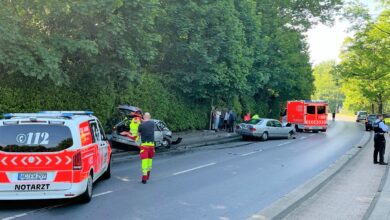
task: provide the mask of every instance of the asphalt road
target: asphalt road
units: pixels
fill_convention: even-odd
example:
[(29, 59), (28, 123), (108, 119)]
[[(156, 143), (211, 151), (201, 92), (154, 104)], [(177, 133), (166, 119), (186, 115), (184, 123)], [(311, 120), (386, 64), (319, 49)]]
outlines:
[(266, 142), (257, 141), (245, 142), (241, 141), (227, 144), (207, 147), (191, 151), (167, 153), (156, 155), (150, 181), (146, 185), (140, 184), (140, 162), (138, 158), (124, 159), (113, 164), (112, 169), (112, 178), (107, 181), (100, 181), (95, 184), (93, 200), (88, 204), (74, 204), (68, 200), (13, 202), (2, 202), (0, 206), (0, 219), (64, 219), (69, 220), (84, 219), (143, 219), (147, 220), (160, 219), (246, 219), (321, 172), (345, 153), (354, 145), (358, 143), (364, 131), (363, 127), (354, 122), (335, 122), (327, 132), (315, 134), (309, 133), (298, 134), (296, 139), (271, 140)]

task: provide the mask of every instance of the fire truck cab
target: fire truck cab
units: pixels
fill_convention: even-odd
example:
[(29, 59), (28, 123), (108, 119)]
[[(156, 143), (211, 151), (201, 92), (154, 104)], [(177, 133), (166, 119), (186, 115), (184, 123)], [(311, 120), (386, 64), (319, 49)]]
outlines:
[(4, 119), (0, 120), (0, 200), (20, 200), (43, 199), (77, 198), (82, 202), (89, 202), (92, 197), (93, 183), (101, 177), (105, 179), (110, 178), (111, 148), (99, 120), (91, 112), (77, 111), (68, 112), (52, 111), (35, 113), (27, 113), (5, 114)]
[(305, 131), (311, 131), (316, 132), (320, 131), (325, 133), (327, 129), (328, 101), (316, 100), (300, 100), (298, 101), (287, 101), (287, 111), (286, 113), (287, 123), (295, 127), (296, 131), (300, 132)]

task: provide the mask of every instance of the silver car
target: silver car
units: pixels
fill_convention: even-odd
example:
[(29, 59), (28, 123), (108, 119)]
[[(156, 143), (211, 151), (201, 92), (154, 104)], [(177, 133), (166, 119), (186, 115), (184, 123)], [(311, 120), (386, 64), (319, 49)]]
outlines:
[(286, 138), (290, 139), (294, 133), (294, 127), (286, 127), (281, 124), (278, 120), (265, 118), (261, 118), (259, 119), (252, 119), (248, 122), (242, 123), (236, 126), (236, 133), (242, 136), (245, 141), (249, 137), (256, 137), (260, 138), (265, 141), (271, 138)]
[[(142, 115), (142, 112), (140, 108), (128, 105), (120, 105), (118, 107), (117, 116), (115, 120), (120, 120), (119, 123), (114, 122), (115, 125), (113, 126), (111, 140), (114, 144), (119, 143), (136, 147), (140, 145), (140, 142), (136, 142), (128, 137), (120, 134), (125, 131), (129, 131), (129, 127), (124, 123), (128, 122), (129, 118), (123, 119), (126, 117), (130, 117), (132, 112), (140, 112)], [(154, 119), (155, 125), (155, 137), (156, 147), (170, 148), (172, 144), (173, 145), (180, 143), (181, 139), (180, 137), (177, 141), (172, 141), (172, 133), (165, 123), (163, 121)]]
[[(163, 121), (152, 119), (155, 123), (155, 140), (157, 149), (159, 147), (170, 148), (172, 143), (172, 132), (171, 132)], [(136, 147), (140, 145), (140, 142), (136, 142), (128, 137), (120, 134), (120, 133), (125, 130), (121, 127), (125, 126), (123, 121), (119, 123), (113, 128), (112, 139), (111, 139), (115, 144), (115, 142), (124, 144)]]

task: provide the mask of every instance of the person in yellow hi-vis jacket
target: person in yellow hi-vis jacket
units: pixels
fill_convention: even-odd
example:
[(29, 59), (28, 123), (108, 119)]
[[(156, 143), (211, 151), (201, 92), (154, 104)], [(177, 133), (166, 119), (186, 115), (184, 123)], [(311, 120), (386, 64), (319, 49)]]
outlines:
[(131, 121), (129, 126), (131, 135), (132, 136), (134, 141), (137, 142), (139, 141), (139, 134), (138, 130), (139, 126), (141, 123), (141, 116), (137, 115), (135, 115)]
[(154, 121), (150, 120), (152, 116), (147, 111), (144, 115), (144, 119), (142, 123), (139, 125), (138, 130), (139, 135), (140, 133), (141, 142), (140, 149), (140, 153), (142, 172), (142, 178), (141, 180), (143, 184), (146, 184), (150, 177), (150, 173), (152, 168), (152, 161), (155, 151), (154, 129), (155, 125)]
[(125, 131), (121, 132), (120, 134), (124, 136), (126, 136), (132, 140), (138, 145), (139, 143), (139, 135), (138, 128), (142, 121), (142, 113), (140, 112), (133, 112), (131, 116), (132, 116), (132, 119), (129, 121), (128, 119), (127, 122), (125, 122), (129, 128), (129, 132)]

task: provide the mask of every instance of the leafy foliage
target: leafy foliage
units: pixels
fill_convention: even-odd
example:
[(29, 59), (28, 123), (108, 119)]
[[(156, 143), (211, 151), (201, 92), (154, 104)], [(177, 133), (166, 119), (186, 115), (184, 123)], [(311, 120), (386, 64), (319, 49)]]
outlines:
[[(384, 10), (378, 18), (374, 21), (366, 21), (366, 24), (357, 29), (354, 37), (346, 40), (344, 46), (341, 58), (342, 62), (338, 65), (337, 70), (344, 80), (346, 84), (344, 90), (347, 88), (351, 90), (351, 94), (357, 95), (353, 97), (347, 94), (346, 101), (349, 102), (354, 109), (361, 107), (371, 111), (381, 113), (385, 110), (384, 106), (390, 97), (389, 85), (390, 75), (390, 65), (387, 63), (390, 58), (390, 52), (389, 48), (390, 42), (390, 10)], [(358, 98), (362, 100), (359, 105), (357, 102)]]
[[(319, 100), (326, 100), (329, 102), (329, 106), (330, 112), (338, 112), (338, 106), (341, 106), (344, 101), (344, 95), (342, 90), (341, 92), (341, 83), (339, 78), (334, 70), (336, 63), (334, 60), (326, 61), (315, 66), (313, 73), (315, 79), (314, 84), (316, 89), (312, 99)], [(347, 107), (351, 107), (349, 104)]]
[(0, 112), (20, 112), (61, 109), (91, 109), (109, 126), (116, 106), (121, 103), (136, 105), (151, 113), (154, 117), (163, 119), (175, 130), (207, 128), (209, 113), (212, 105), (234, 108), (239, 114), (250, 111), (266, 116), (276, 116), (286, 100), (309, 98), (314, 89), (306, 42), (303, 33), (317, 21), (332, 22), (332, 15), (340, 8), (341, 0), (313, 0), (291, 1), (255, 0), (75, 0), (68, 1), (53, 0), (8, 0), (0, 2), (0, 78)]

